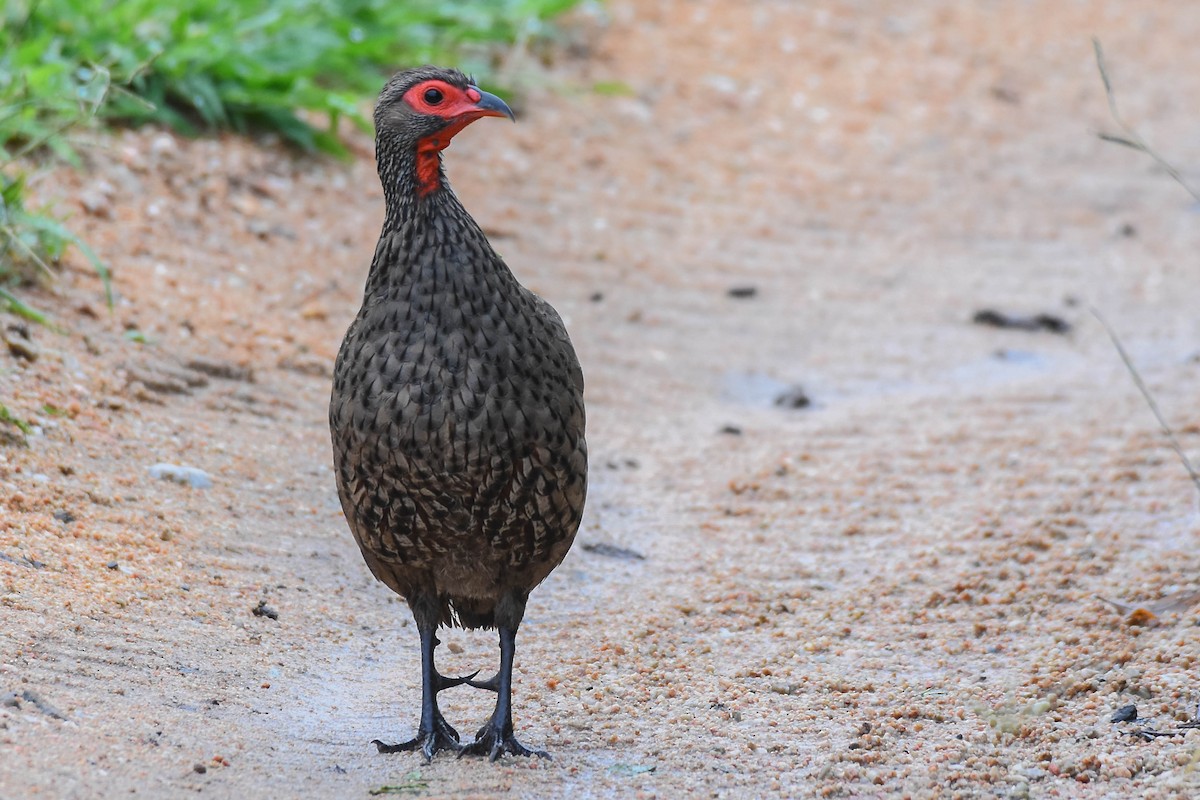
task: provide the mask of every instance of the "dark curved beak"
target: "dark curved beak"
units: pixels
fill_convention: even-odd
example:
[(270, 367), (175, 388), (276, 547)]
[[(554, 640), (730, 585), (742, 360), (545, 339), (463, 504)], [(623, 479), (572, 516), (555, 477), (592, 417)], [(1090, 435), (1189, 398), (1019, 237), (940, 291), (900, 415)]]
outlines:
[(476, 109), (484, 116), (501, 116), (506, 117), (515, 122), (515, 117), (512, 111), (509, 107), (502, 99), (495, 95), (478, 89), (477, 87), (471, 86), (470, 88), (478, 92), (481, 98), (475, 104)]

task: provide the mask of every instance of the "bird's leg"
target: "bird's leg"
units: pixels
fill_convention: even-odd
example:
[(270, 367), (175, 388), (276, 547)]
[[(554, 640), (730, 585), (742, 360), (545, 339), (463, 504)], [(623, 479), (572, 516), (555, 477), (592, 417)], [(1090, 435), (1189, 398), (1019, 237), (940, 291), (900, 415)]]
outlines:
[(499, 634), (501, 661), (498, 673), (491, 679), (484, 681), (467, 680), (469, 685), (497, 692), (497, 700), (494, 712), (488, 722), (478, 731), (474, 742), (462, 748), (459, 754), (487, 755), (491, 761), (496, 761), (501, 755), (508, 754), (549, 758), (545, 751), (528, 749), (514, 737), (511, 708), (512, 671), (515, 652), (516, 627), (499, 627)]
[(476, 673), (465, 677), (447, 678), (437, 672), (434, 661), (434, 651), (439, 642), (435, 634), (435, 627), (421, 627), (422, 698), (421, 715), (417, 736), (413, 739), (402, 743), (389, 745), (379, 740), (372, 740), (380, 753), (391, 753), (420, 750), (427, 764), (440, 750), (462, 751), (458, 732), (444, 719), (437, 705), (437, 695), (441, 690), (472, 681)]

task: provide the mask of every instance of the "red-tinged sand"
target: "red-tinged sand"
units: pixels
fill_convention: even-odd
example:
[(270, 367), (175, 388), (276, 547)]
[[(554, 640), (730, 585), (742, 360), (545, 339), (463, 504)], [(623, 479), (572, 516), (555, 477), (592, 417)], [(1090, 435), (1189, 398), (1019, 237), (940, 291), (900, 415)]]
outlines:
[[(158, 130), (118, 133), (83, 147), (89, 169), (42, 171), (32, 184), (112, 266), (118, 302), (109, 315), (91, 269), (76, 255), (58, 284), (28, 295), (71, 331), (30, 328), (38, 360), (0, 354), (0, 402), (38, 426), (27, 447), (0, 445), (0, 797), (362, 797), (385, 786), (430, 797), (1187, 797), (1200, 795), (1196, 613), (1200, 520), (1194, 488), (1090, 308), (1117, 330), (1185, 450), (1200, 461), (1200, 217), (1193, 199), (1146, 156), (1096, 138), (1113, 131), (1090, 39), (1102, 39), (1122, 114), (1172, 163), (1199, 184), (1200, 8), (1165, 0), (993, 3), (614, 2), (567, 27), (574, 39), (547, 71), (516, 58), (514, 75), (530, 84), (515, 126), (484, 122), (461, 134), (446, 155), (455, 188), (519, 276), (564, 313), (586, 370), (593, 482), (579, 543), (612, 545), (644, 556), (577, 549), (533, 596), (521, 638), (514, 703), (522, 741), (552, 751), (553, 762), (379, 756), (369, 740), (410, 737), (419, 711), (418, 641), (406, 607), (368, 574), (337, 508), (325, 420), (332, 357), (357, 304), (384, 210), (367, 138), (354, 138), (352, 164), (294, 156), (273, 141), (189, 140)], [(438, 666), (447, 676), (495, 667), (493, 635), (445, 631)], [(468, 736), (490, 711), (491, 695), (462, 689), (442, 695), (446, 717)], [(1069, 322), (1067, 335), (972, 325), (982, 309)], [(193, 466), (212, 476), (209, 490), (150, 478), (155, 463)], [(776, 406), (800, 386), (810, 407)], [(1138, 721), (1109, 722), (1131, 703)]]

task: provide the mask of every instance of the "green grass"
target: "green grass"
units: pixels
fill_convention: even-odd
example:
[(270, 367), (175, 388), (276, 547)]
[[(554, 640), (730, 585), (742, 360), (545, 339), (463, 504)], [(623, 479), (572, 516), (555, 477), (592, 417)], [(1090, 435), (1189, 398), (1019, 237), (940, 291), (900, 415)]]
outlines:
[(23, 434), (27, 435), (32, 432), (32, 426), (26, 421), (13, 415), (6, 405), (0, 404), (0, 422), (10, 423), (20, 429)]
[(429, 782), (421, 777), (420, 771), (413, 771), (408, 773), (401, 779), (401, 783), (384, 785), (368, 790), (369, 796), (417, 794), (421, 794), (428, 790)]
[[(0, 278), (7, 277), (8, 273), (21, 274), (39, 273), (47, 277), (53, 277), (52, 264), (56, 263), (69, 245), (74, 245), (82, 252), (102, 279), (108, 304), (112, 304), (111, 283), (108, 269), (91, 248), (66, 228), (62, 222), (43, 210), (33, 211), (26, 208), (25, 174), (18, 172), (12, 175), (0, 171)], [(0, 304), (6, 304), (9, 310), (35, 322), (46, 323), (44, 316), (24, 303), (0, 286)]]
[[(498, 44), (546, 34), (549, 19), (577, 4), (578, 0), (153, 0), (9, 0), (0, 41), (0, 118), (0, 146), (4, 152), (40, 140), (67, 158), (71, 150), (54, 132), (76, 120), (80, 106), (93, 105), (109, 121), (133, 124), (156, 122), (184, 132), (273, 130), (301, 148), (343, 152), (335, 133), (338, 119), (348, 117), (365, 130), (370, 124), (361, 111), (363, 100), (376, 94), (386, 76), (399, 66), (451, 59), (468, 68), (486, 70)], [(326, 122), (318, 129), (300, 112), (314, 112)]]
[(151, 0), (7, 0), (0, 8), (0, 292), (0, 305), (35, 318), (37, 314), (1, 287), (49, 272), (68, 246), (77, 245), (101, 275), (108, 291), (108, 273), (101, 261), (48, 210), (29, 207), (23, 165), (45, 153), (79, 165), (70, 133), (95, 121), (118, 125), (160, 124), (190, 135), (219, 131), (274, 132), (301, 149), (344, 155), (346, 151), (337, 134), (339, 121), (346, 118), (363, 131), (371, 127), (362, 109), (394, 69), (418, 63), (447, 61), (486, 74), (502, 44), (546, 37), (552, 19), (580, 0)]

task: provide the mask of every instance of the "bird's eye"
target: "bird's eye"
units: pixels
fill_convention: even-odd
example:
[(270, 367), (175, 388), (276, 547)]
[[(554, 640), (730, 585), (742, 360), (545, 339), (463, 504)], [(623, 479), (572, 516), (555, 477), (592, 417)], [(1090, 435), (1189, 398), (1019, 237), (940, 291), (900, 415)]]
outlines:
[(426, 103), (430, 105), (438, 105), (443, 101), (444, 95), (442, 91), (436, 88), (430, 88), (425, 91), (423, 96)]

